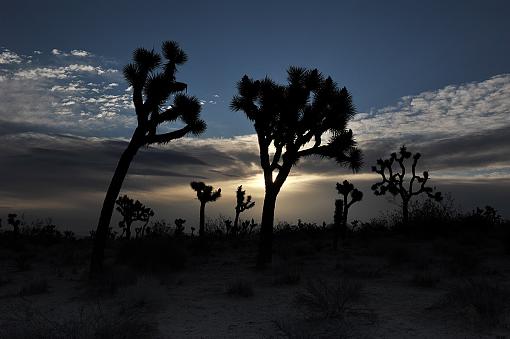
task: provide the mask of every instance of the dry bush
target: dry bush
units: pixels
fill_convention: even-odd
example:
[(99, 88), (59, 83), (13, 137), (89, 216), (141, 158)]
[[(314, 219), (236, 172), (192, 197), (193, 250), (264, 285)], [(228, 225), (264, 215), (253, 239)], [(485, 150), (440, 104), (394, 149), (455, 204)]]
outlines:
[(246, 297), (250, 297), (254, 295), (254, 291), (253, 288), (252, 283), (246, 280), (240, 279), (235, 281), (228, 284), (226, 288), (226, 292), (229, 296)]
[(420, 272), (415, 274), (410, 281), (411, 285), (414, 286), (424, 288), (435, 288), (440, 282), (440, 278), (435, 274), (429, 271), (424, 271), (426, 272)]
[(439, 307), (450, 308), (459, 311), (462, 316), (469, 322), (482, 326), (495, 326), (504, 323), (508, 318), (510, 307), (510, 294), (508, 290), (497, 284), (484, 279), (468, 279), (460, 283), (451, 286), (448, 292), (444, 298), (440, 303)]
[(0, 314), (0, 338), (19, 339), (85, 339), (96, 338), (101, 339), (105, 338), (120, 339), (151, 338), (157, 338), (157, 325), (148, 320), (146, 315), (140, 310), (135, 309), (130, 312), (121, 312), (117, 309), (105, 309), (103, 304), (88, 305), (72, 311), (66, 310), (64, 314), (58, 314), (54, 311), (50, 312), (43, 311), (25, 300), (18, 300)]
[(18, 293), (18, 295), (22, 297), (47, 293), (49, 289), (49, 286), (47, 280), (43, 279), (38, 279), (33, 281), (32, 281), (25, 285), (21, 287), (21, 288)]
[(358, 281), (350, 279), (342, 278), (333, 283), (329, 283), (321, 279), (311, 280), (307, 283), (306, 288), (296, 296), (295, 302), (300, 307), (309, 315), (313, 318), (343, 318), (348, 310), (352, 307), (353, 303), (360, 299), (362, 290), (362, 286)]

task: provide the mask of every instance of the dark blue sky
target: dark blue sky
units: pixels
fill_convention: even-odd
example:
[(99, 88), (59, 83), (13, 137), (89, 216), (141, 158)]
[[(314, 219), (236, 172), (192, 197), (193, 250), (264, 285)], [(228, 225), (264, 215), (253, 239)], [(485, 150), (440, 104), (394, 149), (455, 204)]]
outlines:
[(455, 84), (483, 80), (495, 75), (510, 72), (510, 1), (324, 1), (320, 2), (274, 1), (79, 1), (4, 1), (0, 16), (0, 45), (22, 53), (55, 48), (66, 50), (80, 48), (115, 61), (120, 66), (128, 61), (134, 48), (140, 46), (158, 48), (162, 40), (178, 40), (189, 55), (191, 60), (182, 68), (181, 78), (189, 83), (189, 92), (200, 97), (220, 96), (218, 104), (207, 106), (203, 113), (209, 124), (208, 136), (224, 136), (251, 133), (253, 129), (244, 117), (229, 110), (228, 104), (235, 90), (235, 84), (245, 72), (255, 78), (267, 75), (283, 82), (286, 67), (293, 65), (316, 67), (350, 89), (359, 110), (364, 112), (396, 103), (400, 97)]

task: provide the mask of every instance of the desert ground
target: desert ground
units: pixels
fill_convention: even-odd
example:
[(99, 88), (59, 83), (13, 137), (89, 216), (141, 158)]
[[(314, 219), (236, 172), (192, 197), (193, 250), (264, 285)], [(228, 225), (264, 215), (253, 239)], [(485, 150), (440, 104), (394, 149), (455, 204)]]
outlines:
[(264, 269), (256, 269), (257, 235), (231, 239), (215, 232), (204, 244), (195, 237), (111, 240), (108, 248), (104, 276), (100, 281), (89, 282), (88, 271), (91, 239), (62, 239), (54, 241), (3, 240), (0, 252), (0, 338), (342, 338), (504, 338), (510, 336), (509, 318), (510, 262), (504, 235), (495, 231), (489, 234), (472, 231), (453, 237), (449, 235), (418, 237), (395, 232), (352, 232), (337, 250), (332, 249), (330, 230), (313, 225), (307, 229), (277, 232), (275, 236), (273, 264)]

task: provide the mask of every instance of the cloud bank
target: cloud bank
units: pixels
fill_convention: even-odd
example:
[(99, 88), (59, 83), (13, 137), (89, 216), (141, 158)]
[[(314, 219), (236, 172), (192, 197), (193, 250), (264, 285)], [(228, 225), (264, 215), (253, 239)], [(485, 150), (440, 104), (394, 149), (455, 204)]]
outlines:
[[(0, 191), (0, 214), (25, 211), (34, 216), (50, 216), (83, 233), (94, 227), (104, 193), (119, 157), (125, 148), (136, 121), (132, 110), (131, 89), (126, 86), (117, 67), (86, 51), (81, 50), (40, 52), (36, 51), (31, 55), (21, 55), (6, 49), (0, 49), (0, 158), (0, 177), (4, 178)], [(508, 217), (510, 213), (506, 202), (510, 185), (510, 74), (500, 74), (484, 81), (457, 85), (404, 97), (394, 105), (358, 114), (350, 126), (353, 130), (365, 155), (366, 166), (360, 174), (352, 175), (331, 161), (314, 158), (303, 159), (296, 167), (280, 195), (276, 218), (292, 220), (299, 218), (319, 222), (331, 220), (335, 196), (334, 183), (348, 177), (365, 191), (365, 201), (353, 210), (353, 217), (373, 217), (388, 204), (384, 199), (373, 197), (369, 187), (377, 178), (368, 171), (377, 158), (387, 156), (403, 144), (424, 155), (419, 164), (421, 170), (430, 170), (433, 184), (443, 191), (452, 191), (465, 208), (472, 208), (476, 205), (492, 204)], [(188, 183), (193, 180), (202, 180), (223, 188), (224, 197), (207, 208), (210, 216), (232, 214), (235, 188), (242, 183), (258, 204), (246, 217), (259, 218), (262, 204), (263, 188), (255, 134), (220, 138), (185, 138), (167, 145), (142, 149), (136, 157), (124, 186), (124, 191), (155, 209), (159, 217), (171, 218), (184, 217), (191, 225), (196, 219), (198, 207)], [(211, 99), (203, 100), (204, 105), (215, 104), (219, 96), (214, 94)]]

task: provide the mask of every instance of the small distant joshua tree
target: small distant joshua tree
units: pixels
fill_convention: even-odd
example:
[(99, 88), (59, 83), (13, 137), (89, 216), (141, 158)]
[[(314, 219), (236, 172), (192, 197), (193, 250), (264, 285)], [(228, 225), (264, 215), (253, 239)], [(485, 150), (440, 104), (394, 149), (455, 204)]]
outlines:
[[(401, 146), (398, 156), (396, 152), (391, 154), (389, 159), (377, 159), (377, 166), (373, 166), (371, 170), (381, 175), (382, 181), (377, 183), (372, 186), (375, 195), (384, 195), (388, 192), (395, 196), (400, 195), (402, 202), (403, 225), (407, 225), (409, 221), (409, 203), (412, 197), (425, 193), (428, 197), (438, 201), (442, 201), (442, 196), (440, 192), (435, 192), (435, 188), (426, 186), (429, 176), (428, 171), (424, 171), (422, 176), (416, 175), (416, 169), (417, 163), (421, 156), (421, 153), (415, 153), (413, 157), (412, 152), (408, 152), (405, 146)], [(411, 168), (411, 177), (407, 186), (405, 181), (406, 169), (404, 163), (405, 160), (412, 157), (413, 160)], [(393, 169), (394, 163), (398, 164), (398, 169)]]
[(174, 236), (180, 236), (184, 234), (184, 229), (185, 229), (184, 225), (186, 221), (185, 219), (177, 218), (174, 222), (176, 226), (174, 234)]
[[(167, 41), (162, 44), (162, 56), (154, 51), (141, 48), (136, 49), (133, 54), (133, 62), (124, 67), (123, 73), (125, 78), (132, 89), (132, 100), (137, 120), (137, 124), (130, 141), (120, 158), (105, 196), (94, 238), (94, 246), (91, 258), (90, 278), (97, 278), (102, 272), (105, 247), (112, 214), (123, 183), (131, 163), (139, 149), (154, 144), (165, 144), (190, 134), (199, 135), (205, 131), (206, 125), (204, 121), (200, 119), (201, 106), (199, 101), (196, 97), (188, 96), (182, 93), (187, 88), (187, 84), (176, 81), (177, 67), (187, 62), (187, 55), (175, 41)], [(161, 124), (178, 121), (182, 122), (183, 126), (172, 131), (160, 133), (158, 128)], [(171, 104), (167, 101), (173, 97)]]
[(253, 207), (254, 207), (255, 203), (252, 199), (252, 195), (248, 195), (245, 200), (245, 197), (246, 191), (242, 189), (242, 185), (240, 185), (237, 189), (236, 193), (236, 197), (237, 203), (235, 209), (236, 213), (234, 223), (234, 229), (238, 230), (239, 218), (240, 214), (245, 211)]
[[(346, 180), (344, 180), (342, 184), (338, 183), (337, 182), (336, 187), (338, 194), (342, 196), (342, 198), (335, 201), (335, 207), (334, 222), (336, 230), (334, 240), (334, 249), (337, 249), (338, 245), (338, 240), (341, 234), (343, 239), (345, 239), (347, 230), (347, 223), (348, 211), (351, 206), (355, 203), (361, 201), (363, 197), (363, 193), (355, 188), (353, 184)], [(349, 202), (349, 195), (351, 199)]]
[(147, 225), (151, 217), (155, 215), (152, 209), (144, 206), (139, 200), (134, 201), (134, 200), (125, 195), (116, 199), (116, 210), (123, 216), (123, 220), (119, 222), (119, 227), (123, 229), (123, 234), (127, 240), (131, 238), (131, 226), (134, 222), (139, 221), (144, 223), (142, 227), (136, 229), (137, 236), (143, 236), (145, 232), (145, 228)]
[(20, 232), (20, 227), (21, 221), (16, 217), (18, 217), (17, 214), (16, 214), (10, 213), (12, 214), (8, 214), (8, 216), (7, 223), (11, 226), (13, 227), (13, 233), (15, 234), (19, 234)]
[(212, 186), (208, 186), (203, 182), (191, 182), (190, 185), (193, 190), (196, 191), (198, 200), (200, 201), (200, 215), (199, 236), (204, 238), (205, 232), (205, 207), (206, 203), (215, 201), (221, 197), (221, 188), (215, 191), (214, 191)]

